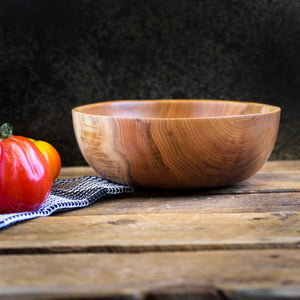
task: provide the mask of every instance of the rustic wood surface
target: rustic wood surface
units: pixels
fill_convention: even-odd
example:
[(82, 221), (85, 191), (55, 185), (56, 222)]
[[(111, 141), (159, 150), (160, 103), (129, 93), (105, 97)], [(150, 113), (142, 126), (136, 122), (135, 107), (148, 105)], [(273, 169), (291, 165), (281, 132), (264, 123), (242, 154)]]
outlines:
[(87, 162), (102, 176), (112, 181), (124, 184), (153, 188), (202, 188), (223, 186), (235, 183), (248, 178), (257, 172), (268, 158), (272, 151), (277, 137), (280, 115), (280, 107), (253, 103), (230, 101), (204, 100), (179, 100), (118, 101), (95, 103), (74, 108), (72, 112), (75, 135), (80, 149)]
[[(146, 299), (300, 299), (300, 161), (267, 162), (259, 172), (251, 178), (232, 186), (220, 189), (176, 191), (138, 189), (135, 193), (105, 197), (87, 208), (58, 213), (46, 218), (39, 218), (12, 226), (0, 231), (0, 299)], [(62, 168), (61, 179), (95, 174), (90, 167)]]

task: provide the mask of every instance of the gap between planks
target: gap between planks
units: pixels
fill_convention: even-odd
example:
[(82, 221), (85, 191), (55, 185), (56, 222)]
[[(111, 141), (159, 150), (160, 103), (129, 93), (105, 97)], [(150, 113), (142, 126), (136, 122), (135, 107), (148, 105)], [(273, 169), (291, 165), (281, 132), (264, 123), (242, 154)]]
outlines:
[(277, 243), (279, 242), (267, 243), (258, 245), (241, 243), (242, 244), (233, 244), (231, 243), (227, 245), (224, 244), (220, 245), (215, 244), (195, 245), (174, 245), (166, 246), (162, 245), (152, 246), (118, 246), (114, 245), (90, 246), (63, 247), (59, 246), (49, 248), (45, 247), (37, 248), (39, 247), (31, 248), (32, 247), (24, 248), (0, 249), (0, 256), (21, 255), (33, 255), (70, 254), (109, 254), (128, 254), (151, 253), (159, 253), (190, 252), (213, 251), (217, 252), (218, 251), (247, 251), (251, 250), (255, 251), (274, 250), (293, 250), (300, 249), (299, 239), (295, 240), (289, 240), (288, 243)]

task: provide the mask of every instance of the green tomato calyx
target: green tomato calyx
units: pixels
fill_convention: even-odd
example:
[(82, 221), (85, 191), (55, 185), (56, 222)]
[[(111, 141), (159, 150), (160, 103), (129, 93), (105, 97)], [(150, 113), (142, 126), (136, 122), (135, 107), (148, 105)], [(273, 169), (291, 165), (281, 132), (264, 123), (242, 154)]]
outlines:
[(4, 123), (0, 128), (0, 141), (7, 138), (10, 138), (11, 134), (12, 136), (13, 130), (13, 126), (8, 123)]

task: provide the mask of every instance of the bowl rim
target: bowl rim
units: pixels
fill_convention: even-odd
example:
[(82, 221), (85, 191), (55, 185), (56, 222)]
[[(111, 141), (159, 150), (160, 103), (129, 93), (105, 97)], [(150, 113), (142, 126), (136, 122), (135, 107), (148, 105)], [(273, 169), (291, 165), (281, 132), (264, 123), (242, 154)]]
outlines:
[[(225, 100), (203, 99), (142, 99), (130, 100), (126, 99), (124, 100), (112, 100), (100, 102), (96, 102), (77, 106), (72, 109), (72, 114), (79, 114), (99, 117), (104, 118), (122, 119), (141, 120), (194, 120), (217, 119), (242, 118), (253, 116), (261, 116), (268, 115), (281, 112), (281, 108), (278, 106), (256, 102), (245, 101)], [(222, 102), (234, 104), (243, 104), (268, 107), (272, 109), (271, 111), (260, 113), (251, 113), (234, 115), (212, 116), (190, 117), (138, 117), (106, 115), (98, 114), (94, 114), (83, 112), (82, 109), (89, 107), (106, 105), (118, 103), (132, 103), (151, 102), (155, 103), (162, 102), (170, 102), (170, 101), (174, 102), (178, 101), (183, 102), (209, 102), (213, 103)]]

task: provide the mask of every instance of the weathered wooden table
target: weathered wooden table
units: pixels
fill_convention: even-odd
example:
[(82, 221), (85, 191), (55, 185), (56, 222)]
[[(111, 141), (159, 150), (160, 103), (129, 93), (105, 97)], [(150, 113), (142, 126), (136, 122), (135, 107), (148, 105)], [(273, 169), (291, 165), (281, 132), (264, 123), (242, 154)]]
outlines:
[[(87, 208), (56, 214), (49, 217), (36, 219), (15, 225), (0, 231), (0, 299), (94, 299), (105, 298), (144, 299), (300, 299), (300, 161), (268, 161), (260, 172), (250, 179), (230, 187), (210, 190), (176, 191), (141, 191), (131, 194), (108, 197)], [(61, 178), (76, 177), (94, 173), (90, 168), (82, 167), (76, 168), (62, 168)]]

